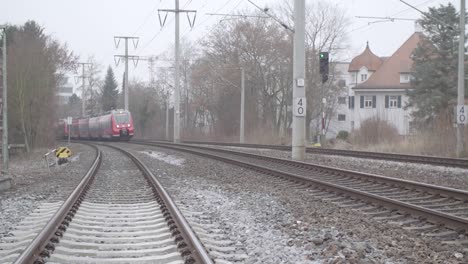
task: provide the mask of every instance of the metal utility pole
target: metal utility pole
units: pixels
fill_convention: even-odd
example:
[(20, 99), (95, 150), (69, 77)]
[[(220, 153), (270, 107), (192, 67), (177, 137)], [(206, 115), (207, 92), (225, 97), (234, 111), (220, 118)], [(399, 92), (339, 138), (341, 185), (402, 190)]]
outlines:
[(8, 175), (9, 169), (9, 162), (8, 139), (8, 123), (7, 92), (7, 48), (6, 43), (7, 41), (6, 26), (0, 26), (0, 29), (3, 29), (3, 49), (2, 47), (3, 54), (2, 59), (3, 57), (3, 62), (2, 71), (3, 79), (2, 108), (3, 106), (2, 112), (3, 116), (2, 125), (2, 147), (3, 167), (2, 174)]
[[(120, 42), (120, 38), (125, 40), (125, 55), (114, 55), (115, 58), (124, 58), (125, 64), (125, 81), (123, 85), (124, 89), (124, 109), (127, 110), (129, 109), (128, 96), (129, 96), (128, 91), (128, 60), (130, 57), (133, 61), (135, 66), (137, 65), (138, 61), (138, 56), (130, 55), (128, 55), (128, 40), (131, 39), (134, 45), (135, 50), (136, 49), (138, 45), (139, 37), (123, 36), (114, 36), (114, 42), (117, 49), (118, 47)], [(135, 59), (137, 59), (137, 61), (135, 64)]]
[(85, 78), (86, 78), (85, 71), (85, 65), (92, 65), (92, 63), (88, 63), (80, 62), (81, 63), (76, 63), (80, 65), (81, 65), (82, 69), (82, 75), (77, 77), (83, 78), (82, 79), (82, 110), (81, 112), (82, 116), (86, 116), (86, 99)]
[(168, 140), (169, 140), (169, 95), (166, 99), (166, 112), (165, 129), (165, 139)]
[(292, 159), (295, 160), (303, 161), (305, 156), (305, 128), (306, 106), (307, 104), (305, 90), (305, 0), (294, 0), (294, 46), (293, 85), (293, 110), (292, 143)]
[(245, 73), (244, 68), (241, 67), (241, 99), (240, 125), (240, 142), (241, 144), (245, 143), (245, 132), (244, 128), (245, 128), (244, 124), (245, 106)]
[[(179, 0), (175, 0), (175, 10), (165, 9), (158, 9), (158, 12), (162, 11), (167, 12), (175, 12), (175, 80), (174, 103), (174, 134), (173, 143), (180, 143), (180, 90), (179, 77), (180, 79), (179, 73), (180, 69), (179, 68), (180, 55), (179, 46), (179, 14), (182, 12), (187, 13), (187, 17), (189, 18), (188, 14), (189, 13), (196, 13), (196, 10), (183, 10), (179, 9)], [(194, 23), (195, 17), (192, 23), (189, 19), (189, 23), (192, 28)], [(163, 26), (162, 22), (160, 26)]]
[[(465, 38), (465, 17), (466, 13), (465, 6), (465, 0), (461, 0), (460, 7), (460, 34), (459, 39), (458, 62), (458, 92), (457, 105), (458, 105), (457, 109), (464, 106), (465, 102), (464, 93), (464, 72)], [(464, 150), (464, 126), (463, 122), (457, 122), (457, 142), (456, 151), (457, 157), (461, 156)]]

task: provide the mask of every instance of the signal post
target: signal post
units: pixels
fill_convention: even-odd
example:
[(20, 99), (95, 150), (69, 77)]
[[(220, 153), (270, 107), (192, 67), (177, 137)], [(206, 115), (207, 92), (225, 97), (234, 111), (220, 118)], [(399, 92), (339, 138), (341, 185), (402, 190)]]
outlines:
[(305, 144), (306, 106), (307, 106), (305, 90), (305, 0), (295, 0), (294, 3), (294, 26), (294, 49), (293, 80), (293, 112), (292, 135), (292, 159), (295, 160), (303, 161), (305, 156)]
[(325, 113), (327, 100), (326, 99), (324, 89), (324, 83), (326, 83), (328, 79), (329, 71), (329, 52), (320, 52), (319, 55), (319, 65), (320, 69), (319, 71), (321, 76), (322, 86), (322, 105), (322, 118), (321, 122), (322, 128), (320, 138), (320, 143), (322, 146), (325, 142), (325, 136), (326, 118), (325, 120), (326, 115)]

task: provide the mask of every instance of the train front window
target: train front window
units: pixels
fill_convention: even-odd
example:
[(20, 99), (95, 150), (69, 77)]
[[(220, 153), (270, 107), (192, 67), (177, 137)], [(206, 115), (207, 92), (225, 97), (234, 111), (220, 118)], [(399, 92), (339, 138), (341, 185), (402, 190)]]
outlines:
[(125, 124), (129, 123), (129, 114), (127, 113), (124, 113), (120, 114), (115, 114), (115, 120), (117, 124)]

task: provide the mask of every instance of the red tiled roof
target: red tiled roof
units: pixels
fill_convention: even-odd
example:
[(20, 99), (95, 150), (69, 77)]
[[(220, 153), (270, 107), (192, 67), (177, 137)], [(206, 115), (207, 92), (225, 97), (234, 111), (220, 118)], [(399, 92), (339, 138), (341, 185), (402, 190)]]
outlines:
[(370, 49), (368, 44), (367, 43), (366, 49), (359, 55), (354, 58), (353, 59), (350, 64), (348, 71), (349, 72), (355, 71), (359, 71), (360, 68), (364, 66), (370, 71), (376, 71), (381, 65), (383, 60), (374, 54)]
[(407, 73), (411, 72), (413, 61), (411, 58), (413, 52), (424, 35), (420, 32), (416, 32), (411, 36), (410, 36), (394, 54), (390, 58), (386, 59), (376, 72), (371, 75), (369, 79), (355, 88), (360, 89), (360, 88), (367, 89), (392, 89), (410, 88), (410, 84), (406, 83), (404, 84), (400, 83), (400, 73)]

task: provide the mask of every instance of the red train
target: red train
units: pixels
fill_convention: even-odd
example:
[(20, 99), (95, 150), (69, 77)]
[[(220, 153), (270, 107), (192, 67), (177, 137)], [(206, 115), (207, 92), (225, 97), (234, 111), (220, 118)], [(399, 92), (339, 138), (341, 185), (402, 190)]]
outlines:
[(123, 110), (113, 110), (111, 111), (99, 116), (75, 118), (72, 119), (72, 124), (69, 131), (65, 120), (60, 120), (57, 125), (56, 132), (58, 137), (63, 138), (68, 138), (68, 133), (70, 133), (70, 137), (74, 139), (97, 139), (102, 140), (106, 139), (111, 140), (124, 140), (128, 141), (134, 134), (134, 129), (133, 120), (129, 111)]

